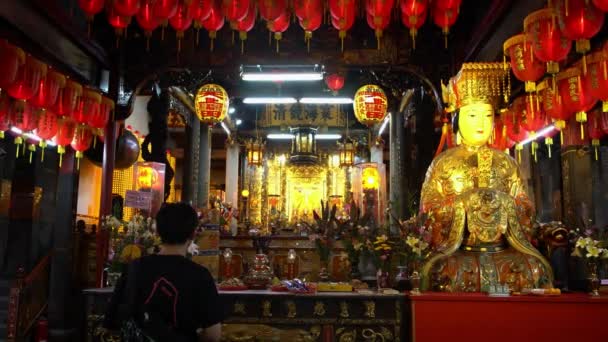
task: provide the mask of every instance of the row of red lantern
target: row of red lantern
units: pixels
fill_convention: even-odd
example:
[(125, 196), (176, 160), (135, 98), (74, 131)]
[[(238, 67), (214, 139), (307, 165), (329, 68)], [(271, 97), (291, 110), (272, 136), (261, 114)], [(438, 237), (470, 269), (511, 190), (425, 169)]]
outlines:
[[(62, 128), (70, 122), (78, 126), (80, 131), (85, 131), (101, 136), (114, 108), (114, 102), (92, 89), (85, 89), (79, 84), (71, 80), (30, 55), (26, 55), (21, 49), (12, 45), (3, 39), (0, 43), (0, 91), (6, 90), (6, 94), (2, 93), (0, 112), (0, 137), (4, 137), (4, 132), (12, 128), (14, 132), (18, 132), (14, 142), (20, 146), (23, 142), (22, 133), (34, 132), (36, 138), (40, 140), (40, 144), (42, 148), (46, 147), (46, 141), (57, 138), (58, 152), (63, 155), (65, 145), (70, 144), (74, 135)], [(81, 144), (77, 142), (77, 157), (82, 157)], [(32, 144), (29, 150), (35, 150)], [(70, 142), (64, 142), (69, 138)], [(14, 99), (10, 99), (7, 94)]]
[[(329, 9), (332, 26), (337, 29), (342, 43), (348, 30), (353, 26), (357, 12), (355, 0), (328, 0), (327, 6), (320, 0), (294, 0), (291, 7), (288, 0), (114, 0), (110, 1), (100, 0), (78, 0), (79, 6), (90, 20), (105, 8), (108, 22), (120, 34), (127, 28), (134, 17), (148, 39), (156, 28), (162, 27), (162, 36), (167, 25), (171, 25), (176, 32), (179, 50), (184, 32), (192, 26), (198, 31), (201, 27), (207, 30), (211, 39), (211, 49), (217, 32), (224, 26), (225, 20), (229, 22), (232, 29), (239, 32), (239, 36), (242, 42), (247, 39), (247, 33), (254, 27), (257, 16), (256, 7), (277, 42), (277, 48), (283, 32), (289, 27), (292, 9), (305, 33), (305, 41), (309, 44), (312, 33), (320, 27), (324, 20), (325, 10)], [(398, 0), (403, 24), (409, 28), (414, 39), (417, 31), (423, 25), (429, 10), (435, 24), (440, 27), (447, 37), (450, 27), (455, 23), (458, 16), (461, 0)], [(368, 25), (374, 30), (379, 42), (384, 30), (388, 27), (396, 0), (362, 0)]]

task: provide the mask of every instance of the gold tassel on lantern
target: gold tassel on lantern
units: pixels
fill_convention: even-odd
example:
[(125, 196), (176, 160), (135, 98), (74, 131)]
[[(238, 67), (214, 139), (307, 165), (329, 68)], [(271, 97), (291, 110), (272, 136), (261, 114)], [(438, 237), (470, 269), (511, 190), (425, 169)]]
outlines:
[(587, 116), (586, 112), (582, 111), (576, 113), (576, 121), (580, 123), (580, 126), (581, 140), (584, 140), (584, 123), (587, 122)]
[(545, 144), (547, 145), (548, 155), (550, 159), (552, 156), (552, 151), (551, 147), (553, 144), (553, 138), (549, 137), (546, 137), (545, 140)]

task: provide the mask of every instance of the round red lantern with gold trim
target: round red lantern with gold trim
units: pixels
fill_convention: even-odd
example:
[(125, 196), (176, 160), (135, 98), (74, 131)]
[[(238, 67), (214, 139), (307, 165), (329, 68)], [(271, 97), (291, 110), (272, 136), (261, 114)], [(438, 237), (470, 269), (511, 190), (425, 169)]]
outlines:
[(592, 0), (593, 4), (599, 9), (604, 12), (608, 12), (608, 0)]
[(19, 69), (25, 63), (25, 54), (23, 50), (10, 44), (5, 39), (0, 39), (0, 91), (8, 87), (16, 81)]
[[(290, 21), (290, 16), (289, 12), (285, 12), (280, 16), (276, 20), (267, 22), (267, 26), (268, 30), (273, 33), (274, 38), (276, 42), (276, 52), (279, 53), (279, 43), (282, 38), (282, 33), (286, 31), (289, 27)], [(269, 39), (270, 41), (270, 36)]]
[(178, 4), (178, 0), (154, 0), (152, 9), (154, 14), (158, 20), (162, 21), (166, 21), (172, 17), (177, 11)]
[(434, 3), (431, 14), (433, 21), (435, 25), (441, 28), (444, 35), (444, 43), (446, 49), (447, 47), (447, 41), (450, 29), (456, 22), (458, 18), (459, 12), (459, 6), (451, 8), (443, 8)]
[(123, 35), (124, 31), (129, 25), (131, 21), (132, 17), (128, 16), (123, 16), (119, 14), (111, 7), (107, 12), (107, 18), (108, 22), (114, 29), (117, 36)]
[(320, 27), (323, 20), (322, 12), (318, 12), (318, 14), (314, 14), (310, 17), (305, 18), (303, 19), (299, 19), (299, 23), (302, 28), (305, 32), (304, 39), (307, 45), (307, 50), (310, 51), (310, 42), (312, 38), (313, 32)]
[(176, 36), (178, 45), (178, 52), (182, 51), (181, 50), (181, 41), (184, 37), (184, 33), (192, 24), (193, 19), (192, 14), (190, 10), (190, 5), (185, 3), (185, 1), (179, 1), (176, 13), (169, 20), (170, 24), (176, 32)]
[(93, 142), (94, 147), (96, 144), (97, 137), (102, 137), (104, 133), (104, 129), (108, 123), (114, 110), (115, 106), (115, 102), (112, 100), (102, 95), (100, 106), (98, 111), (92, 113), (88, 118), (87, 124), (91, 127), (92, 132), (95, 136)]
[(571, 48), (571, 40), (567, 39), (559, 29), (555, 11), (551, 8), (546, 8), (532, 13), (527, 16), (524, 21), (524, 30), (527, 36), (531, 38), (533, 45), (533, 54), (541, 61), (547, 63), (547, 72), (551, 74), (555, 74), (560, 71), (558, 62), (564, 60), (567, 56)]
[(222, 0), (221, 9), (223, 14), (229, 22), (236, 22), (242, 20), (246, 16), (249, 9), (250, 3), (251, 0)]
[(239, 38), (241, 42), (241, 53), (244, 53), (244, 43), (247, 38), (247, 33), (253, 29), (257, 16), (257, 12), (255, 2), (251, 0), (250, 7), (246, 16), (241, 20), (237, 22), (236, 28), (239, 32)]
[(365, 9), (368, 15), (382, 17), (390, 17), (392, 10), (394, 6), (394, 0), (365, 0)]
[[(322, 5), (320, 0), (295, 0), (293, 3), (293, 7), (294, 13), (298, 19), (302, 20), (308, 18), (310, 18), (322, 12), (323, 10)], [(394, 1), (392, 0), (386, 0), (389, 1)]]
[(354, 97), (354, 102), (353, 104), (355, 116), (359, 122), (369, 127), (373, 126), (374, 124), (382, 122), (387, 114), (388, 104), (388, 99), (383, 89), (376, 85), (364, 85), (357, 90)]
[(103, 9), (105, 0), (78, 0), (78, 4), (81, 9), (85, 14), (88, 20), (90, 21), (97, 14)]
[(558, 0), (555, 6), (558, 16), (560, 29), (564, 36), (568, 39), (576, 41), (576, 52), (584, 54), (590, 50), (590, 39), (599, 32), (603, 25), (604, 21), (604, 14), (592, 3), (588, 0)]
[(378, 16), (373, 16), (368, 13), (366, 16), (366, 21), (367, 19), (368, 26), (374, 30), (377, 42), (377, 49), (381, 49), (381, 39), (383, 35), (383, 31), (387, 28), (390, 23), (390, 16), (386, 17)]
[(598, 160), (598, 148), (600, 145), (600, 140), (606, 133), (602, 130), (601, 123), (601, 118), (602, 112), (597, 109), (589, 113), (589, 119), (587, 123), (588, 129), (589, 138), (591, 139), (595, 154), (595, 160)]
[(560, 95), (558, 90), (553, 88), (548, 80), (544, 80), (537, 85), (537, 90), (542, 100), (541, 102), (544, 112), (553, 120), (555, 128), (560, 131), (560, 140), (563, 141), (563, 131), (566, 127), (567, 123), (574, 113), (565, 109), (562, 97)]
[(564, 104), (565, 110), (574, 113), (576, 117), (576, 121), (580, 123), (581, 139), (584, 139), (584, 128), (583, 123), (587, 122), (587, 116), (586, 112), (592, 108), (598, 100), (592, 96), (587, 78), (579, 67), (576, 66), (559, 73), (556, 78), (559, 94), (561, 97)]
[(209, 33), (209, 37), (211, 40), (210, 50), (213, 51), (214, 47), (214, 41), (216, 37), (217, 33), (224, 25), (224, 17), (221, 12), (220, 1), (222, 0), (212, 0), (212, 6), (210, 14), (206, 19), (201, 22), (201, 24)]
[(74, 132), (73, 138), (70, 144), (72, 148), (76, 151), (75, 156), (77, 160), (77, 169), (79, 169), (80, 161), (84, 155), (83, 153), (90, 147), (92, 142), (93, 136), (91, 130), (88, 126), (84, 125), (77, 125), (77, 126)]
[(222, 121), (227, 114), (229, 105), (229, 98), (227, 93), (224, 88), (216, 84), (206, 84), (199, 88), (195, 97), (195, 108), (196, 114), (200, 121), (211, 126)]
[(73, 112), (76, 108), (80, 101), (80, 97), (82, 96), (83, 88), (80, 84), (67, 78), (65, 86), (59, 91), (57, 100), (55, 105), (54, 110), (57, 115), (61, 117), (66, 116), (71, 116)]
[[(401, 0), (400, 5), (401, 13), (407, 16), (419, 16), (423, 14), (427, 13), (428, 5), (428, 0)], [(455, 8), (461, 6), (459, 4), (453, 7), (446, 7), (449, 8)]]
[(587, 74), (584, 80), (589, 84), (587, 85), (592, 96), (602, 101), (602, 109), (604, 112), (608, 112), (608, 54), (605, 50), (601, 50), (590, 55), (587, 59)]
[(53, 112), (49, 110), (45, 110), (40, 113), (37, 121), (37, 125), (35, 133), (40, 139), (39, 146), (42, 150), (41, 151), (41, 160), (44, 161), (44, 150), (47, 145), (47, 141), (52, 139), (57, 134), (58, 130), (58, 120), (57, 115)]
[(74, 133), (76, 129), (77, 124), (69, 118), (65, 117), (59, 117), (57, 123), (58, 126), (57, 133), (53, 139), (53, 141), (57, 146), (57, 152), (60, 156), (59, 165), (61, 168), (62, 160), (62, 156), (65, 152), (65, 146), (70, 145), (74, 137)]
[(333, 91), (334, 93), (340, 91), (338, 90), (342, 89), (345, 83), (345, 79), (342, 75), (335, 73), (333, 73), (325, 78), (326, 85), (327, 85), (329, 89)]
[(141, 6), (141, 0), (112, 0), (112, 5), (117, 14), (129, 17), (133, 16), (137, 14)]
[(30, 101), (33, 106), (41, 108), (46, 109), (53, 107), (56, 103), (60, 89), (65, 88), (66, 79), (63, 75), (53, 70), (49, 70), (46, 77), (41, 79), (38, 92), (36, 94)]
[(401, 14), (401, 20), (404, 25), (409, 28), (410, 35), (412, 39), (412, 46), (414, 50), (416, 47), (416, 38), (418, 30), (424, 24), (426, 20), (427, 14), (425, 8), (425, 12), (417, 15), (409, 15), (402, 11)]
[(17, 156), (19, 156), (20, 145), (24, 143), (21, 134), (31, 131), (33, 127), (35, 127), (36, 121), (35, 123), (36, 118), (33, 111), (31, 106), (28, 102), (20, 100), (15, 101), (20, 103), (22, 105), (12, 105), (10, 112), (10, 120), (12, 127), (13, 127), (21, 131), (15, 138), (14, 143), (18, 145), (17, 150)]
[(19, 70), (17, 74), (17, 77), (11, 86), (7, 90), (12, 97), (18, 100), (30, 100), (38, 91), (41, 79), (45, 78), (47, 73), (47, 65), (41, 62), (33, 57), (28, 55), (26, 58), (25, 63)]
[(288, 2), (287, 0), (258, 0), (258, 7), (261, 17), (267, 21), (271, 21), (276, 20), (280, 16), (287, 10)]
[(71, 119), (79, 125), (83, 125), (87, 124), (91, 116), (95, 116), (99, 115), (101, 100), (101, 94), (91, 89), (85, 89), (80, 99), (80, 101), (73, 112), (72, 111)]
[[(160, 21), (154, 14), (152, 9), (154, 0), (142, 0), (141, 7), (136, 16), (136, 20), (138, 24), (144, 32), (144, 36), (146, 37), (146, 49), (149, 50), (149, 41), (151, 37), (154, 30), (160, 26)], [(209, 3), (206, 0), (205, 3)]]
[(506, 40), (502, 47), (505, 55), (509, 56), (511, 69), (518, 80), (525, 82), (525, 91), (530, 92), (535, 90), (535, 82), (545, 74), (546, 69), (545, 64), (536, 58), (533, 52), (533, 48), (531, 38), (526, 36), (526, 34), (518, 34)]

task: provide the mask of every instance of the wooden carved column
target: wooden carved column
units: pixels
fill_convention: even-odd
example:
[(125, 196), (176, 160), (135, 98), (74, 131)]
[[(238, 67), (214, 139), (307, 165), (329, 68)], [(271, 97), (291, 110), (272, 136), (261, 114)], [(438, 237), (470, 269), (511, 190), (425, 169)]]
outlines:
[(199, 182), (197, 190), (198, 191), (197, 198), (198, 208), (205, 208), (209, 207), (209, 198), (210, 176), (211, 150), (211, 130), (208, 124), (200, 123), (199, 151), (200, 151), (198, 170), (198, 180)]
[[(390, 160), (389, 199), (391, 211), (393, 216), (399, 219), (406, 218), (405, 206), (406, 204), (406, 193), (404, 189), (406, 181), (405, 179), (404, 160), (405, 132), (403, 114), (395, 111), (390, 113), (390, 124), (389, 146)], [(392, 226), (396, 227), (397, 222), (391, 222)]]
[(200, 154), (199, 150), (200, 142), (200, 122), (194, 118), (190, 117), (189, 123), (188, 121), (186, 128), (187, 142), (185, 152), (185, 161), (182, 185), (182, 191), (184, 202), (189, 203), (195, 206), (198, 204), (199, 169), (199, 162)]

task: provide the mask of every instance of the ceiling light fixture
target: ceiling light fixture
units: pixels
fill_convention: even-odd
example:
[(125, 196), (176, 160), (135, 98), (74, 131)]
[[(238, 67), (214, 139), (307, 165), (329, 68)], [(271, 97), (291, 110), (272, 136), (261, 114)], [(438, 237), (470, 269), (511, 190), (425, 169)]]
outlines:
[(391, 113), (389, 112), (387, 116), (385, 118), (380, 127), (378, 134), (378, 136), (380, 136), (382, 135), (384, 130), (385, 130), (387, 126), (390, 121), (390, 117)]
[(242, 120), (240, 119), (236, 119), (236, 124), (237, 126), (242, 124)]
[(275, 73), (263, 72), (245, 72), (241, 75), (243, 81), (273, 82), (280, 81), (319, 81), (323, 79), (323, 72), (301, 72), (295, 73), (291, 72), (279, 72)]
[(350, 104), (354, 103), (352, 98), (344, 97), (304, 97), (299, 100), (300, 103), (307, 104)]
[(229, 107), (228, 112), (230, 114), (231, 114), (235, 113), (236, 109), (233, 107)]
[[(294, 134), (278, 133), (271, 133), (267, 135), (267, 139), (274, 140), (289, 140), (294, 138)], [(342, 136), (339, 134), (316, 134), (315, 137), (316, 140), (336, 140), (341, 139)]]
[(248, 104), (292, 104), (297, 102), (296, 98), (290, 97), (248, 97), (243, 99), (243, 103)]

